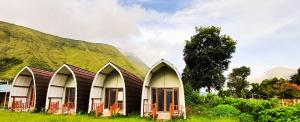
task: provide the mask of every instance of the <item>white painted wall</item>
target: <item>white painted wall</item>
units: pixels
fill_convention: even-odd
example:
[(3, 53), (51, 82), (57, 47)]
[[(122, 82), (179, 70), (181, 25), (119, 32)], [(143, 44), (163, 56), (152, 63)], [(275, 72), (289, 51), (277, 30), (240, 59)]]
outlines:
[(123, 82), (121, 77), (117, 71), (115, 69), (114, 71), (110, 73), (107, 77), (104, 82), (104, 85), (102, 85), (106, 88), (123, 88), (124, 84), (124, 82)]
[(23, 86), (29, 86), (31, 81), (32, 81), (32, 77), (24, 76), (18, 76), (16, 79), (16, 83), (15, 81), (14, 85)]
[(163, 67), (160, 69), (153, 75), (149, 84), (149, 87), (155, 87), (164, 88), (168, 88), (179, 87), (180, 86), (180, 82), (178, 78), (176, 73), (174, 71), (167, 67)]
[(51, 85), (64, 86), (65, 84), (66, 79), (67, 81), (68, 76), (67, 75), (57, 74), (54, 76), (54, 78), (51, 84)]
[(65, 85), (65, 87), (74, 87), (75, 88), (76, 87), (76, 83), (75, 82), (74, 77), (71, 76), (67, 78)]

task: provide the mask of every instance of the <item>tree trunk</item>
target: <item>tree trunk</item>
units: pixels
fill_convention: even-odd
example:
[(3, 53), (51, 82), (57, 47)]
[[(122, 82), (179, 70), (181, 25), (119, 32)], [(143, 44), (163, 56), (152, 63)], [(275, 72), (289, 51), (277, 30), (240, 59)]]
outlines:
[(209, 86), (207, 86), (207, 90), (210, 94), (211, 92), (211, 87)]

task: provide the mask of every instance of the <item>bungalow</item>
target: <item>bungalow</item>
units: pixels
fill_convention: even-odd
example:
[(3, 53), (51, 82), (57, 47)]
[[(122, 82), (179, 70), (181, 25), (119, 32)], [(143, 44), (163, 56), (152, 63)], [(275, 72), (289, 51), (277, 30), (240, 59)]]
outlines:
[(104, 66), (97, 72), (92, 85), (91, 89), (89, 107), (89, 112), (95, 112), (97, 116), (101, 114), (104, 116), (110, 116), (115, 113), (116, 114), (126, 115), (128, 113), (134, 111), (139, 111), (139, 110), (143, 81), (136, 76), (127, 71), (119, 66), (110, 62)]
[(9, 103), (8, 105), (9, 109), (16, 111), (31, 111), (35, 109), (41, 109), (45, 107), (45, 103), (48, 85), (53, 74), (52, 72), (46, 71), (41, 69), (30, 67), (24, 67), (16, 76), (13, 81), (9, 99)]
[(162, 59), (162, 60), (153, 65), (148, 72), (145, 78), (143, 86), (141, 104), (141, 116), (148, 116), (159, 119), (172, 119), (173, 116), (181, 116), (186, 119), (184, 89), (182, 81), (180, 75), (174, 66), (170, 63)]
[(88, 107), (90, 88), (95, 74), (89, 71), (73, 66), (68, 64), (64, 64), (55, 72), (49, 84), (46, 102), (46, 109), (49, 113), (60, 114), (74, 114), (78, 111), (86, 112), (88, 111)]

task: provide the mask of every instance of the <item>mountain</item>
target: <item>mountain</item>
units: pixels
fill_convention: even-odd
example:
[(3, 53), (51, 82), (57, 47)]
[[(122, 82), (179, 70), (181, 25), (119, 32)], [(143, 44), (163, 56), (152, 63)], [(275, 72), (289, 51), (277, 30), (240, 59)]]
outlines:
[(32, 29), (0, 21), (0, 79), (7, 79), (11, 80), (15, 76), (17, 72), (25, 66), (32, 66), (41, 68), (53, 71), (57, 70), (62, 64), (66, 63), (80, 67), (89, 70), (93, 72), (97, 72), (103, 65), (110, 61), (120, 66), (136, 75), (141, 78), (143, 78), (149, 68), (145, 64), (140, 62), (140, 60), (133, 60), (132, 55), (125, 55), (115, 47), (111, 45), (99, 43), (94, 43), (78, 40), (69, 39), (56, 36), (37, 31)]
[(255, 78), (248, 80), (251, 82), (260, 82), (266, 79), (270, 79), (275, 77), (280, 78), (289, 79), (291, 75), (295, 74), (296, 72), (297, 74), (297, 69), (295, 68), (278, 67), (277, 67), (273, 68), (265, 72), (261, 77)]

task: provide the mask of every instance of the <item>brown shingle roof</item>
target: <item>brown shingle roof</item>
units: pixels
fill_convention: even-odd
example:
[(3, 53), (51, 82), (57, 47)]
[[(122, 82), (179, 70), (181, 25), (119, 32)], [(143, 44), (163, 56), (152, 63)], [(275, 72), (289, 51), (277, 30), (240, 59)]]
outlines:
[(75, 74), (77, 76), (88, 79), (93, 79), (95, 77), (95, 73), (92, 72), (78, 67), (68, 64), (66, 64), (70, 69), (71, 67), (71, 69)]
[(130, 72), (115, 64), (111, 62), (109, 62), (118, 68), (121, 72), (123, 76), (124, 77), (125, 77), (134, 81), (138, 83), (144, 84), (143, 83), (143, 81), (141, 79)]

